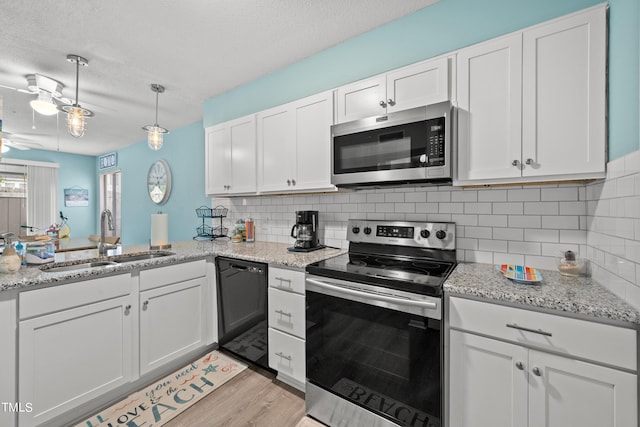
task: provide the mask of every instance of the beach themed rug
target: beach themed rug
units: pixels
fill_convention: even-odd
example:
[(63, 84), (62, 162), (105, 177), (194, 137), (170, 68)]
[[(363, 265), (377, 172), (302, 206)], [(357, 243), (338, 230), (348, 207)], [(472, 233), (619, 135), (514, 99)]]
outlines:
[(217, 351), (213, 351), (200, 359), (145, 388), (130, 395), (121, 401), (103, 410), (75, 426), (76, 427), (112, 427), (116, 426), (137, 427), (158, 427), (167, 422), (247, 368), (247, 365)]

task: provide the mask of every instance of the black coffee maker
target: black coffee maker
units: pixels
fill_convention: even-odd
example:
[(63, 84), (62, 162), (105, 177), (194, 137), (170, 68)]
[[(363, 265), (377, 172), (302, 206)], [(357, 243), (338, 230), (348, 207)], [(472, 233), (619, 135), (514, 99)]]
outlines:
[(288, 248), (289, 251), (300, 252), (308, 252), (325, 247), (319, 243), (318, 232), (318, 211), (296, 211), (296, 222), (291, 230), (291, 237), (296, 239), (293, 247)]

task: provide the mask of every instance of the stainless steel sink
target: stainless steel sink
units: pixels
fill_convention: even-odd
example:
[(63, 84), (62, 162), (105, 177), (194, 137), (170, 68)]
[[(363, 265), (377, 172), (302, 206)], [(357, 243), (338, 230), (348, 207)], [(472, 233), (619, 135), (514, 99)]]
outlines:
[(174, 252), (158, 251), (153, 251), (149, 252), (142, 252), (111, 256), (105, 259), (73, 263), (58, 263), (45, 265), (40, 267), (40, 270), (47, 273), (70, 272), (95, 268), (102, 267), (112, 266), (130, 262), (146, 260), (158, 258), (174, 255)]
[(169, 256), (175, 254), (172, 252), (158, 251), (153, 252), (137, 253), (118, 255), (109, 257), (109, 260), (118, 263), (124, 263), (136, 261), (146, 260), (164, 257)]
[(69, 272), (88, 269), (99, 267), (104, 267), (109, 266), (118, 265), (118, 263), (111, 261), (91, 261), (93, 262), (88, 262), (65, 265), (50, 264), (40, 267), (41, 271), (49, 273), (64, 272)]

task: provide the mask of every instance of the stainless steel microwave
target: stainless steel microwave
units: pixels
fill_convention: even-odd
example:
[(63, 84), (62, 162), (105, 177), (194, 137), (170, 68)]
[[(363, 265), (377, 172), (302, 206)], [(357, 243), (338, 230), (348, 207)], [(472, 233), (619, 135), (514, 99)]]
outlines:
[(450, 102), (443, 102), (388, 114), (335, 125), (331, 127), (332, 133), (332, 166), (331, 183), (339, 187), (362, 187), (413, 184), (451, 185), (452, 179), (452, 117), (453, 109)]

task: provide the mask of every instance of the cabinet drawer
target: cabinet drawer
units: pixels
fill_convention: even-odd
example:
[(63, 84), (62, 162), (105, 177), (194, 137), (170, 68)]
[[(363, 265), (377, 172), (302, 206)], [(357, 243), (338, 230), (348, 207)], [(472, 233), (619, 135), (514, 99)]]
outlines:
[(206, 276), (206, 261), (204, 259), (195, 261), (142, 270), (140, 273), (140, 289), (141, 291), (201, 277)]
[(305, 294), (305, 272), (279, 268), (269, 266), (269, 287), (297, 293), (303, 295)]
[(272, 288), (268, 289), (268, 311), (269, 326), (276, 329), (296, 336), (303, 339), (305, 338), (305, 296)]
[(23, 292), (19, 296), (19, 319), (24, 319), (97, 302), (106, 300), (130, 294), (131, 288), (131, 277), (129, 273), (113, 276), (103, 277), (84, 281)]
[(449, 315), (451, 327), (553, 352), (587, 359), (600, 363), (636, 370), (637, 335), (635, 330), (522, 309), (454, 297), (450, 299)]
[(283, 333), (270, 327), (268, 331), (269, 345), (269, 366), (274, 369), (291, 377), (303, 383), (305, 382), (305, 362), (305, 341), (290, 335)]

